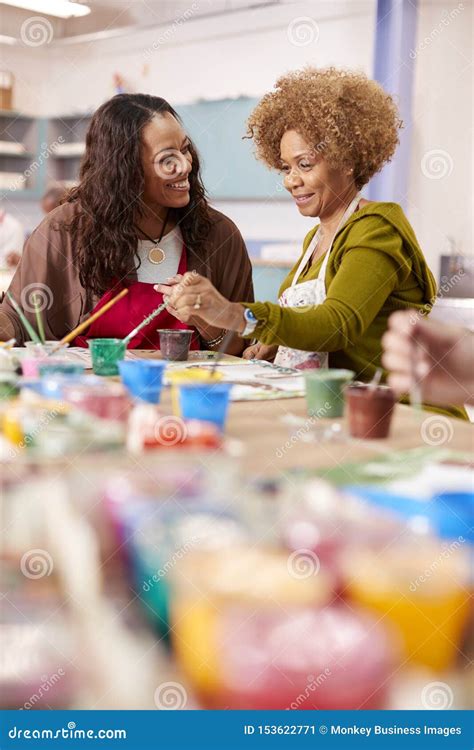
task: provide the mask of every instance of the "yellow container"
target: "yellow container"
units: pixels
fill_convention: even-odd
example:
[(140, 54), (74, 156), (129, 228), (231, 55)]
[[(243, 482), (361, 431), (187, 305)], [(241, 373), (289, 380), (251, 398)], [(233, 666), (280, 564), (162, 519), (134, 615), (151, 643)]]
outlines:
[(469, 577), (469, 555), (459, 541), (440, 543), (420, 538), (416, 544), (395, 544), (391, 547), (376, 551), (354, 551), (347, 556), (348, 579), (346, 583), (346, 593), (355, 601), (378, 612), (392, 622), (402, 639), (406, 657), (436, 671), (443, 671), (454, 664), (468, 620), (470, 604)]
[(20, 407), (14, 406), (9, 408), (4, 412), (2, 420), (2, 430), (5, 437), (7, 439), (17, 447), (24, 447), (24, 435), (21, 423), (21, 416)]
[(212, 375), (209, 369), (203, 369), (196, 367), (191, 367), (173, 370), (167, 369), (166, 376), (171, 385), (172, 410), (174, 415), (180, 417), (181, 413), (179, 401), (179, 386), (183, 384), (196, 383), (214, 383), (222, 381), (223, 377), (221, 373), (216, 372)]
[(219, 651), (219, 628), (222, 615), (228, 607), (236, 604), (249, 606), (249, 615), (259, 609), (272, 608), (287, 610), (298, 606), (322, 606), (330, 601), (332, 588), (330, 579), (323, 572), (305, 577), (293, 574), (288, 562), (288, 555), (277, 551), (238, 546), (231, 548), (189, 552), (172, 571), (172, 602), (171, 611), (173, 644), (179, 665), (205, 705), (212, 706), (213, 697), (221, 690), (224, 680), (221, 670)]

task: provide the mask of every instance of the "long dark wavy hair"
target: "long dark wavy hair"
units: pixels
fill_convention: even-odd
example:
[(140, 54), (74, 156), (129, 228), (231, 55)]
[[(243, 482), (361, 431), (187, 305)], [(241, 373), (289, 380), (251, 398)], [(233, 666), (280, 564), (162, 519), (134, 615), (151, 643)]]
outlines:
[[(143, 94), (119, 94), (106, 102), (94, 113), (86, 138), (86, 151), (81, 164), (79, 185), (69, 193), (68, 202), (79, 202), (79, 210), (68, 227), (72, 235), (74, 245), (79, 248), (77, 259), (81, 284), (88, 291), (101, 295), (116, 282), (126, 277), (139, 263), (137, 252), (137, 231), (134, 224), (143, 213), (141, 198), (144, 188), (144, 178), (140, 154), (142, 129), (155, 115), (169, 113), (181, 122), (179, 116), (169, 103), (162, 98)], [(190, 176), (190, 203), (182, 209), (172, 209), (173, 217), (179, 224), (186, 246), (198, 254), (204, 254), (206, 241), (211, 227), (209, 208), (201, 178), (199, 158), (196, 150), (191, 142), (190, 150), (193, 161)]]

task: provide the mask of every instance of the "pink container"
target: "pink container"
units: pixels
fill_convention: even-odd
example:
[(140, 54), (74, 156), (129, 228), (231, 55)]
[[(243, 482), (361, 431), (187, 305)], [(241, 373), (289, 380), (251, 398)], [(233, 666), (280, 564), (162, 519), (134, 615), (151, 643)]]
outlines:
[(83, 411), (101, 418), (124, 423), (128, 420), (131, 407), (131, 402), (129, 397), (124, 388), (118, 384), (105, 387), (102, 385), (85, 385), (81, 383), (76, 386), (72, 385), (65, 388), (64, 393), (65, 400), (70, 404)]
[(230, 607), (220, 620), (217, 656), (222, 683), (210, 707), (215, 709), (258, 710), (336, 710), (381, 709), (386, 705), (388, 682), (398, 658), (398, 651), (389, 634), (377, 619), (364, 612), (351, 609), (345, 605), (334, 605), (321, 609), (306, 607), (287, 611), (276, 609), (251, 613), (244, 607)]
[(24, 377), (35, 378), (39, 378), (39, 365), (45, 362), (49, 358), (46, 356), (34, 356), (32, 357), (28, 356), (21, 359), (22, 373)]

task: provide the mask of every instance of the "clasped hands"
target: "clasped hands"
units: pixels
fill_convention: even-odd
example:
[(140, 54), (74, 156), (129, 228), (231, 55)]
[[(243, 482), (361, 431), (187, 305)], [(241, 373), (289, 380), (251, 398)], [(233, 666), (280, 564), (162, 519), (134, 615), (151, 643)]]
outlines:
[(179, 274), (166, 280), (167, 284), (158, 284), (153, 287), (156, 291), (162, 293), (168, 309), (177, 319), (186, 324), (195, 326), (199, 330), (206, 330), (206, 326), (210, 326), (242, 333), (245, 327), (244, 310), (243, 306), (238, 303), (231, 302), (221, 295), (210, 280), (194, 272), (188, 272), (183, 275)]

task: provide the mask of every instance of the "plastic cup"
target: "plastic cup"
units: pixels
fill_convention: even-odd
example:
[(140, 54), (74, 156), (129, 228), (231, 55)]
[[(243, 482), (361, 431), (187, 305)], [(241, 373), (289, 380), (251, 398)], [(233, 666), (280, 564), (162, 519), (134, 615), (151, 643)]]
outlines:
[(91, 352), (93, 369), (94, 373), (101, 376), (111, 376), (119, 374), (118, 366), (118, 362), (125, 358), (126, 344), (123, 340), (116, 338), (102, 338), (100, 339), (93, 339), (89, 341), (89, 347)]
[[(80, 410), (94, 415), (100, 418), (118, 422), (127, 422), (131, 407), (131, 402), (128, 395), (123, 387), (119, 384), (108, 384), (106, 388), (103, 381), (99, 384), (85, 383), (81, 382), (76, 384), (68, 384), (63, 390), (64, 399), (73, 406)], [(92, 380), (92, 376), (87, 379)]]
[(0, 373), (0, 401), (9, 400), (7, 399), (13, 398), (18, 395), (19, 391), (18, 381), (15, 374), (5, 373)]
[(320, 369), (305, 372), (305, 380), (307, 409), (309, 416), (320, 418), (338, 418), (342, 417), (344, 408), (344, 386), (351, 381), (355, 373), (352, 371), (344, 369)]
[[(51, 341), (46, 341), (43, 343), (38, 343), (31, 341), (27, 341), (24, 345), (27, 350), (29, 356), (33, 356), (42, 357), (50, 354), (57, 346), (58, 348), (59, 341), (53, 340)], [(69, 346), (68, 344), (61, 345), (61, 349), (65, 348)]]
[(371, 386), (367, 384), (351, 384), (346, 388), (345, 397), (348, 409), (349, 432), (352, 437), (364, 439), (377, 439), (388, 438), (395, 400), (394, 392), (387, 386)]
[[(171, 610), (173, 644), (178, 664), (205, 707), (214, 708), (221, 699), (222, 688), (226, 681), (225, 671), (222, 667), (219, 631), (223, 615), (238, 606), (245, 609), (244, 621), (253, 619), (258, 612), (269, 610), (280, 614), (281, 619), (300, 606), (325, 606), (331, 598), (330, 579), (321, 571), (316, 575), (291, 575), (288, 565), (288, 555), (274, 550), (229, 544), (215, 549), (193, 549), (179, 559), (170, 574), (172, 585)], [(238, 627), (230, 637), (229, 648), (237, 648), (239, 641)], [(241, 672), (241, 685), (245, 677)], [(280, 643), (281, 651), (286, 646)]]
[(400, 635), (407, 658), (432, 670), (442, 672), (454, 666), (469, 619), (470, 607), (469, 577), (470, 571), (469, 549), (462, 549), (459, 540), (449, 545), (421, 536), (410, 539), (406, 537), (389, 546), (384, 546), (380, 549), (349, 549), (346, 554), (345, 565), (347, 576), (345, 591), (349, 598), (393, 624)]
[(171, 385), (172, 410), (175, 416), (181, 416), (179, 397), (179, 385), (186, 384), (214, 383), (222, 381), (222, 374), (217, 372), (211, 373), (210, 371), (196, 367), (189, 367), (189, 368), (172, 371), (167, 371), (167, 378)]
[(82, 375), (84, 372), (84, 365), (77, 363), (73, 363), (58, 359), (49, 358), (45, 361), (41, 361), (38, 367), (38, 371), (40, 378), (49, 377), (53, 375), (57, 375), (65, 377)]
[(179, 388), (179, 399), (181, 415), (183, 419), (193, 419), (210, 422), (217, 425), (220, 430), (224, 431), (227, 414), (230, 394), (232, 384), (222, 382), (214, 384), (208, 383), (200, 385), (198, 384), (181, 385)]
[(33, 378), (39, 378), (39, 364), (46, 362), (48, 358), (45, 354), (45, 356), (28, 356), (21, 359), (21, 363), (22, 373), (24, 377)]
[(163, 372), (166, 367), (166, 363), (162, 361), (152, 360), (119, 361), (119, 371), (123, 383), (132, 396), (137, 399), (150, 403), (155, 404), (159, 403), (163, 381)]
[(160, 350), (163, 358), (172, 361), (187, 361), (193, 332), (193, 329), (157, 329), (160, 336)]

